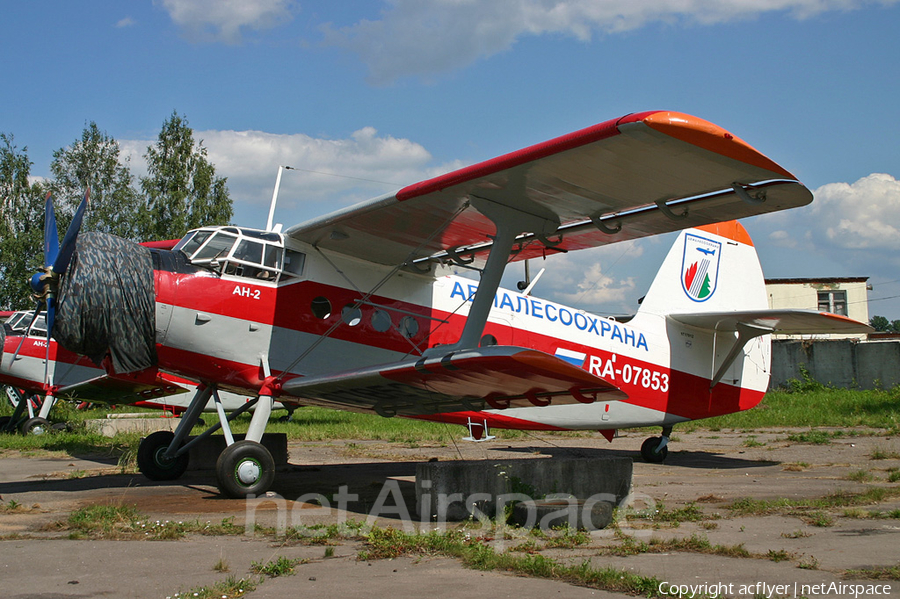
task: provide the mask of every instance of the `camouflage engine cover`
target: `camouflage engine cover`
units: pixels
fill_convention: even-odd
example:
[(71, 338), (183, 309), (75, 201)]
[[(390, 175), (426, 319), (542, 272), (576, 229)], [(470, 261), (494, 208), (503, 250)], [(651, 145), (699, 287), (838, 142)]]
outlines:
[(120, 374), (139, 371), (155, 365), (157, 361), (155, 342), (155, 304), (154, 273), (149, 249), (113, 235), (103, 233), (91, 232), (79, 236), (73, 258), (61, 284), (57, 300), (57, 311), (52, 334), (60, 345), (71, 351), (88, 356), (98, 365), (109, 355), (115, 372)]

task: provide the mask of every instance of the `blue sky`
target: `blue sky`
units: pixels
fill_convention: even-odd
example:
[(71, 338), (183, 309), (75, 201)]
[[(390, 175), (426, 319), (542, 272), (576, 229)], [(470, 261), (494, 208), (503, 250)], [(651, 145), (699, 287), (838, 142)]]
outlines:
[[(389, 2), (256, 0), (56, 1), (6, 3), (0, 15), (5, 83), (0, 90), (0, 132), (14, 135), (18, 148), (27, 148), (34, 177), (48, 176), (53, 151), (73, 143), (90, 120), (120, 142), (136, 176), (143, 172), (142, 156), (172, 111), (185, 115), (222, 175), (227, 176), (239, 225), (264, 227), (278, 164), (305, 169), (285, 172), (276, 220), (288, 225), (431, 176), (631, 112), (660, 109), (688, 112), (727, 128), (796, 174), (818, 197), (810, 207), (746, 221), (768, 277), (871, 276), (870, 313), (900, 320), (900, 257), (900, 123), (894, 114), (900, 97), (899, 1), (829, 0), (394, 0)], [(535, 293), (610, 314), (631, 311), (645, 291), (672, 237), (609, 246), (552, 260)]]

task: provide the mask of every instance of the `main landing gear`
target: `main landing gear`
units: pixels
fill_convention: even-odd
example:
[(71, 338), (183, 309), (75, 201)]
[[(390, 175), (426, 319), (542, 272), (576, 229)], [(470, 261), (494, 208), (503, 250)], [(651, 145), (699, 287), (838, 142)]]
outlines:
[(646, 462), (653, 463), (661, 463), (666, 459), (668, 452), (667, 446), (672, 432), (672, 427), (663, 427), (662, 437), (651, 437), (646, 439), (641, 446), (641, 456)]
[(17, 389), (8, 386), (3, 388), (8, 399), (14, 408), (12, 415), (0, 418), (0, 432), (14, 433), (18, 431), (25, 435), (40, 435), (61, 430), (65, 425), (52, 425), (48, 419), (49, 413), (55, 402), (54, 397), (48, 393), (42, 403), (36, 403), (38, 396), (31, 397)]
[[(190, 449), (221, 428), (226, 441), (226, 449), (219, 455), (216, 465), (217, 482), (221, 493), (231, 498), (242, 498), (265, 493), (273, 483), (275, 470), (274, 460), (270, 452), (260, 442), (274, 403), (274, 397), (265, 394), (247, 402), (238, 409), (226, 416), (215, 386), (205, 387), (201, 385), (181, 419), (175, 432), (161, 431), (154, 433), (142, 440), (138, 450), (138, 467), (143, 474), (152, 480), (173, 480), (178, 478), (187, 470)], [(211, 396), (214, 401), (219, 419), (217, 423), (188, 442), (187, 438)], [(236, 442), (231, 432), (230, 421), (256, 405), (245, 439)]]

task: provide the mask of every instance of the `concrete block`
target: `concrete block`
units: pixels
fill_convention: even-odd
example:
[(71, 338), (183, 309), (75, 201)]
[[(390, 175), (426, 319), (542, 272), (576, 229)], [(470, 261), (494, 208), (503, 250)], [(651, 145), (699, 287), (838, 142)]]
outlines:
[[(224, 435), (211, 435), (190, 449), (189, 470), (211, 470), (215, 469), (217, 459), (226, 446)], [(262, 445), (267, 448), (272, 455), (276, 468), (285, 468), (288, 464), (287, 437), (285, 433), (265, 433), (261, 441)], [(234, 441), (244, 440), (245, 435), (234, 435)]]
[(420, 516), (425, 514), (442, 521), (464, 520), (470, 517), (476, 508), (487, 517), (492, 518), (517, 502), (555, 497), (569, 497), (582, 500), (601, 500), (617, 504), (627, 497), (631, 489), (633, 466), (631, 458), (610, 457), (606, 458), (551, 458), (517, 459), (501, 461), (473, 461), (431, 462), (418, 464), (416, 472), (416, 509)]
[(132, 418), (98, 419), (84, 420), (87, 430), (96, 432), (107, 437), (113, 437), (116, 433), (138, 432), (145, 436), (157, 431), (164, 430), (174, 431), (180, 420), (176, 418), (138, 417)]
[(612, 513), (614, 506), (611, 502), (599, 500), (557, 499), (522, 501), (513, 506), (511, 518), (512, 522), (524, 528), (533, 528), (537, 526), (544, 530), (567, 526), (571, 529), (590, 530), (597, 530), (605, 528), (612, 522)]

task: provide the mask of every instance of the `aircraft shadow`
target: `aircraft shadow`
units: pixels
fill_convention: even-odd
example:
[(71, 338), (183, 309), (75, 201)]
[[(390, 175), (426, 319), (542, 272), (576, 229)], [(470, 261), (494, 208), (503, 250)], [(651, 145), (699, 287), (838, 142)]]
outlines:
[[(664, 463), (665, 467), (708, 469), (729, 469), (758, 468), (778, 465), (782, 462), (772, 461), (762, 461), (737, 458), (733, 456), (703, 451), (678, 450), (670, 453)], [(556, 458), (602, 458), (619, 457), (630, 458), (636, 463), (644, 463), (639, 452), (615, 449), (587, 448), (552, 447), (540, 446), (542, 447), (512, 447), (498, 450), (511, 453), (533, 454), (538, 453)]]

